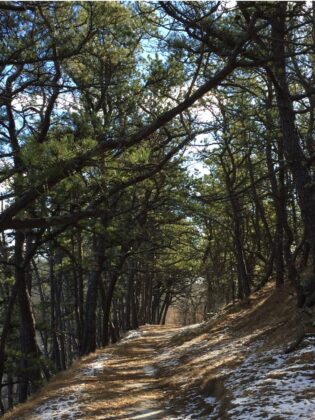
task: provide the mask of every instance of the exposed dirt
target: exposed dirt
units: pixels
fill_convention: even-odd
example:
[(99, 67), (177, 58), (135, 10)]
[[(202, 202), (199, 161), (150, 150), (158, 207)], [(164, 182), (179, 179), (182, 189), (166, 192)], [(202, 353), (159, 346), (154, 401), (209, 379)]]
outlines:
[[(300, 321), (294, 306), (294, 299), (290, 289), (276, 291), (268, 286), (252, 297), (250, 302), (226, 307), (216, 318), (204, 323), (184, 328), (153, 326), (143, 326), (136, 332), (132, 332), (120, 343), (101, 350), (77, 363), (65, 373), (59, 375), (38, 394), (25, 404), (6, 415), (4, 419), (32, 419), (36, 420), (65, 419), (163, 419), (167, 420), (236, 419), (242, 420), (263, 419), (315, 419), (315, 363), (315, 349), (313, 340), (304, 340), (297, 350), (288, 356), (282, 352), (300, 331)], [(306, 331), (313, 332), (310, 319), (304, 322)]]

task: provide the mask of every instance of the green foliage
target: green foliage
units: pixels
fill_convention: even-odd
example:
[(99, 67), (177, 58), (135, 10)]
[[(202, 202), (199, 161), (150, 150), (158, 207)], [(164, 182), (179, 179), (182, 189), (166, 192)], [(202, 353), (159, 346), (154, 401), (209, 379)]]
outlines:
[[(105, 344), (108, 324), (111, 320), (126, 329), (148, 322), (161, 322), (170, 304), (182, 302), (207, 314), (228, 302), (244, 297), (244, 283), (253, 290), (279, 272), (279, 260), (287, 270), (294, 259), (299, 260), (299, 244), (308, 239), (299, 206), (296, 177), (291, 175), (292, 162), (286, 159), (286, 138), (279, 123), (279, 81), (273, 73), (278, 68), (271, 46), (278, 40), (271, 33), (272, 21), (283, 7), (287, 7), (285, 46), (287, 56), (288, 111), (292, 105), (302, 162), (300, 168), (310, 174), (310, 180), (302, 185), (309, 200), (314, 176), (314, 104), (311, 87), (314, 78), (313, 25), (307, 4), (271, 5), (241, 2), (230, 8), (226, 3), (204, 2), (134, 3), (114, 2), (95, 2), (7, 2), (0, 12), (0, 34), (4, 41), (0, 46), (1, 97), (0, 106), (1, 198), (5, 230), (0, 239), (1, 266), (0, 281), (0, 326), (4, 327), (6, 350), (5, 373), (37, 380), (39, 372), (68, 368), (75, 358)], [(48, 357), (21, 354), (23, 333), (35, 349), (38, 343)], [(16, 280), (19, 286), (15, 304), (10, 314), (10, 302)], [(30, 320), (26, 332), (22, 330), (25, 319)], [(196, 162), (206, 171), (198, 173)], [(280, 69), (278, 75), (285, 77), (285, 71)]]
[(39, 144), (34, 140), (28, 140), (27, 144), (23, 148), (21, 157), (24, 164), (28, 167), (36, 169), (44, 169), (48, 167), (55, 167), (58, 162), (69, 160), (93, 149), (97, 143), (94, 139), (90, 138), (82, 139), (78, 139), (72, 134), (62, 135), (64, 134), (55, 132), (57, 133), (51, 133), (50, 137), (44, 144)]

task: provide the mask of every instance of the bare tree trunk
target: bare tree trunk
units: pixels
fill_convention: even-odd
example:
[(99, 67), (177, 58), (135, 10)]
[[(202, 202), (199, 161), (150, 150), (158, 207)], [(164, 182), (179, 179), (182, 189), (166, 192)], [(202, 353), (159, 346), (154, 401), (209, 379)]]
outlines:
[(25, 275), (25, 270), (23, 266), (23, 257), (24, 235), (22, 232), (16, 232), (15, 242), (15, 263), (16, 265), (15, 272), (17, 288), (17, 294), (20, 312), (20, 340), (22, 357), (21, 362), (21, 375), (19, 389), (19, 402), (23, 402), (27, 399), (29, 388), (29, 383), (31, 383), (32, 389), (34, 392), (40, 386), (41, 378), (41, 370), (38, 363), (38, 357), (39, 355), (36, 341), (35, 322)]
[[(17, 293), (17, 285), (16, 282), (13, 288), (12, 293), (9, 302), (4, 322), (1, 336), (0, 341), (0, 386), (2, 383), (3, 376), (4, 372), (5, 354), (5, 346), (7, 338), (10, 332), (10, 325), (12, 314), (14, 307), (16, 299)], [(2, 413), (4, 413), (3, 405), (0, 409), (1, 409)]]
[(103, 314), (103, 346), (108, 345), (110, 341), (110, 316), (111, 308), (115, 287), (119, 277), (121, 273), (121, 270), (127, 257), (128, 246), (122, 246), (121, 253), (117, 266), (114, 271), (111, 277), (110, 276), (109, 284), (107, 289), (106, 298), (104, 305)]
[(88, 354), (96, 350), (96, 332), (97, 324), (96, 313), (98, 297), (98, 293), (100, 286), (102, 272), (105, 259), (105, 243), (103, 235), (94, 238), (94, 244), (93, 248), (94, 256), (94, 266), (89, 274), (88, 288), (87, 292), (85, 316), (85, 322), (83, 344), (81, 354)]
[[(272, 19), (272, 46), (273, 54), (276, 59), (274, 62), (274, 77), (273, 81), (275, 88), (283, 139), (284, 153), (292, 173), (294, 184), (298, 194), (302, 217), (305, 226), (306, 240), (309, 244), (312, 258), (313, 269), (315, 272), (315, 202), (314, 187), (304, 154), (301, 148), (299, 136), (295, 123), (295, 118), (292, 101), (289, 90), (286, 71), (285, 46), (286, 20), (286, 13), (287, 3), (283, 2), (278, 4)], [(304, 293), (298, 283), (298, 279), (295, 280), (298, 295), (299, 305), (303, 304), (305, 300)]]
[(131, 269), (131, 271), (128, 276), (127, 281), (126, 302), (125, 320), (126, 324), (126, 330), (130, 330), (132, 327), (132, 316), (133, 296), (134, 292), (133, 288), (134, 276), (134, 270)]

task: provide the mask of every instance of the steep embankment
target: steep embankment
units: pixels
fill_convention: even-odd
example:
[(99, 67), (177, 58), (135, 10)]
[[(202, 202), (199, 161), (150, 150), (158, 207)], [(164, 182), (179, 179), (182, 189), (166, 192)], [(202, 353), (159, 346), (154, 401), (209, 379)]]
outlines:
[(253, 296), (251, 303), (227, 308), (209, 322), (184, 328), (152, 326), (143, 326), (139, 331), (130, 333), (127, 338), (117, 345), (109, 347), (92, 355), (77, 363), (67, 372), (59, 375), (34, 398), (4, 417), (7, 419), (58, 419), (62, 418), (85, 419), (187, 419), (310, 419), (315, 418), (315, 398), (314, 373), (315, 349), (313, 339), (304, 340), (295, 352), (285, 356), (283, 349), (295, 338), (299, 331), (292, 296), (288, 290), (275, 291), (268, 287)]

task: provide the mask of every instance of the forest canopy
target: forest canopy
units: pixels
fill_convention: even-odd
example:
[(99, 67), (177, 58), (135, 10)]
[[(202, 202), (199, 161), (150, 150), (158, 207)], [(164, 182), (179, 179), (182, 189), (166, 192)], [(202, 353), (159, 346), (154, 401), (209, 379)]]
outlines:
[(0, 346), (1, 412), (24, 400), (57, 371), (64, 370), (77, 358), (119, 339), (121, 333), (145, 323), (165, 324), (169, 308), (176, 306), (186, 322), (208, 317), (225, 303), (246, 299), (270, 280), (277, 287), (293, 286), (299, 307), (315, 304), (315, 246), (314, 141), (315, 119), (315, 4), (303, 2), (163, 2), (60, 2), (0, 1), (0, 163), (1, 201), (0, 230)]

